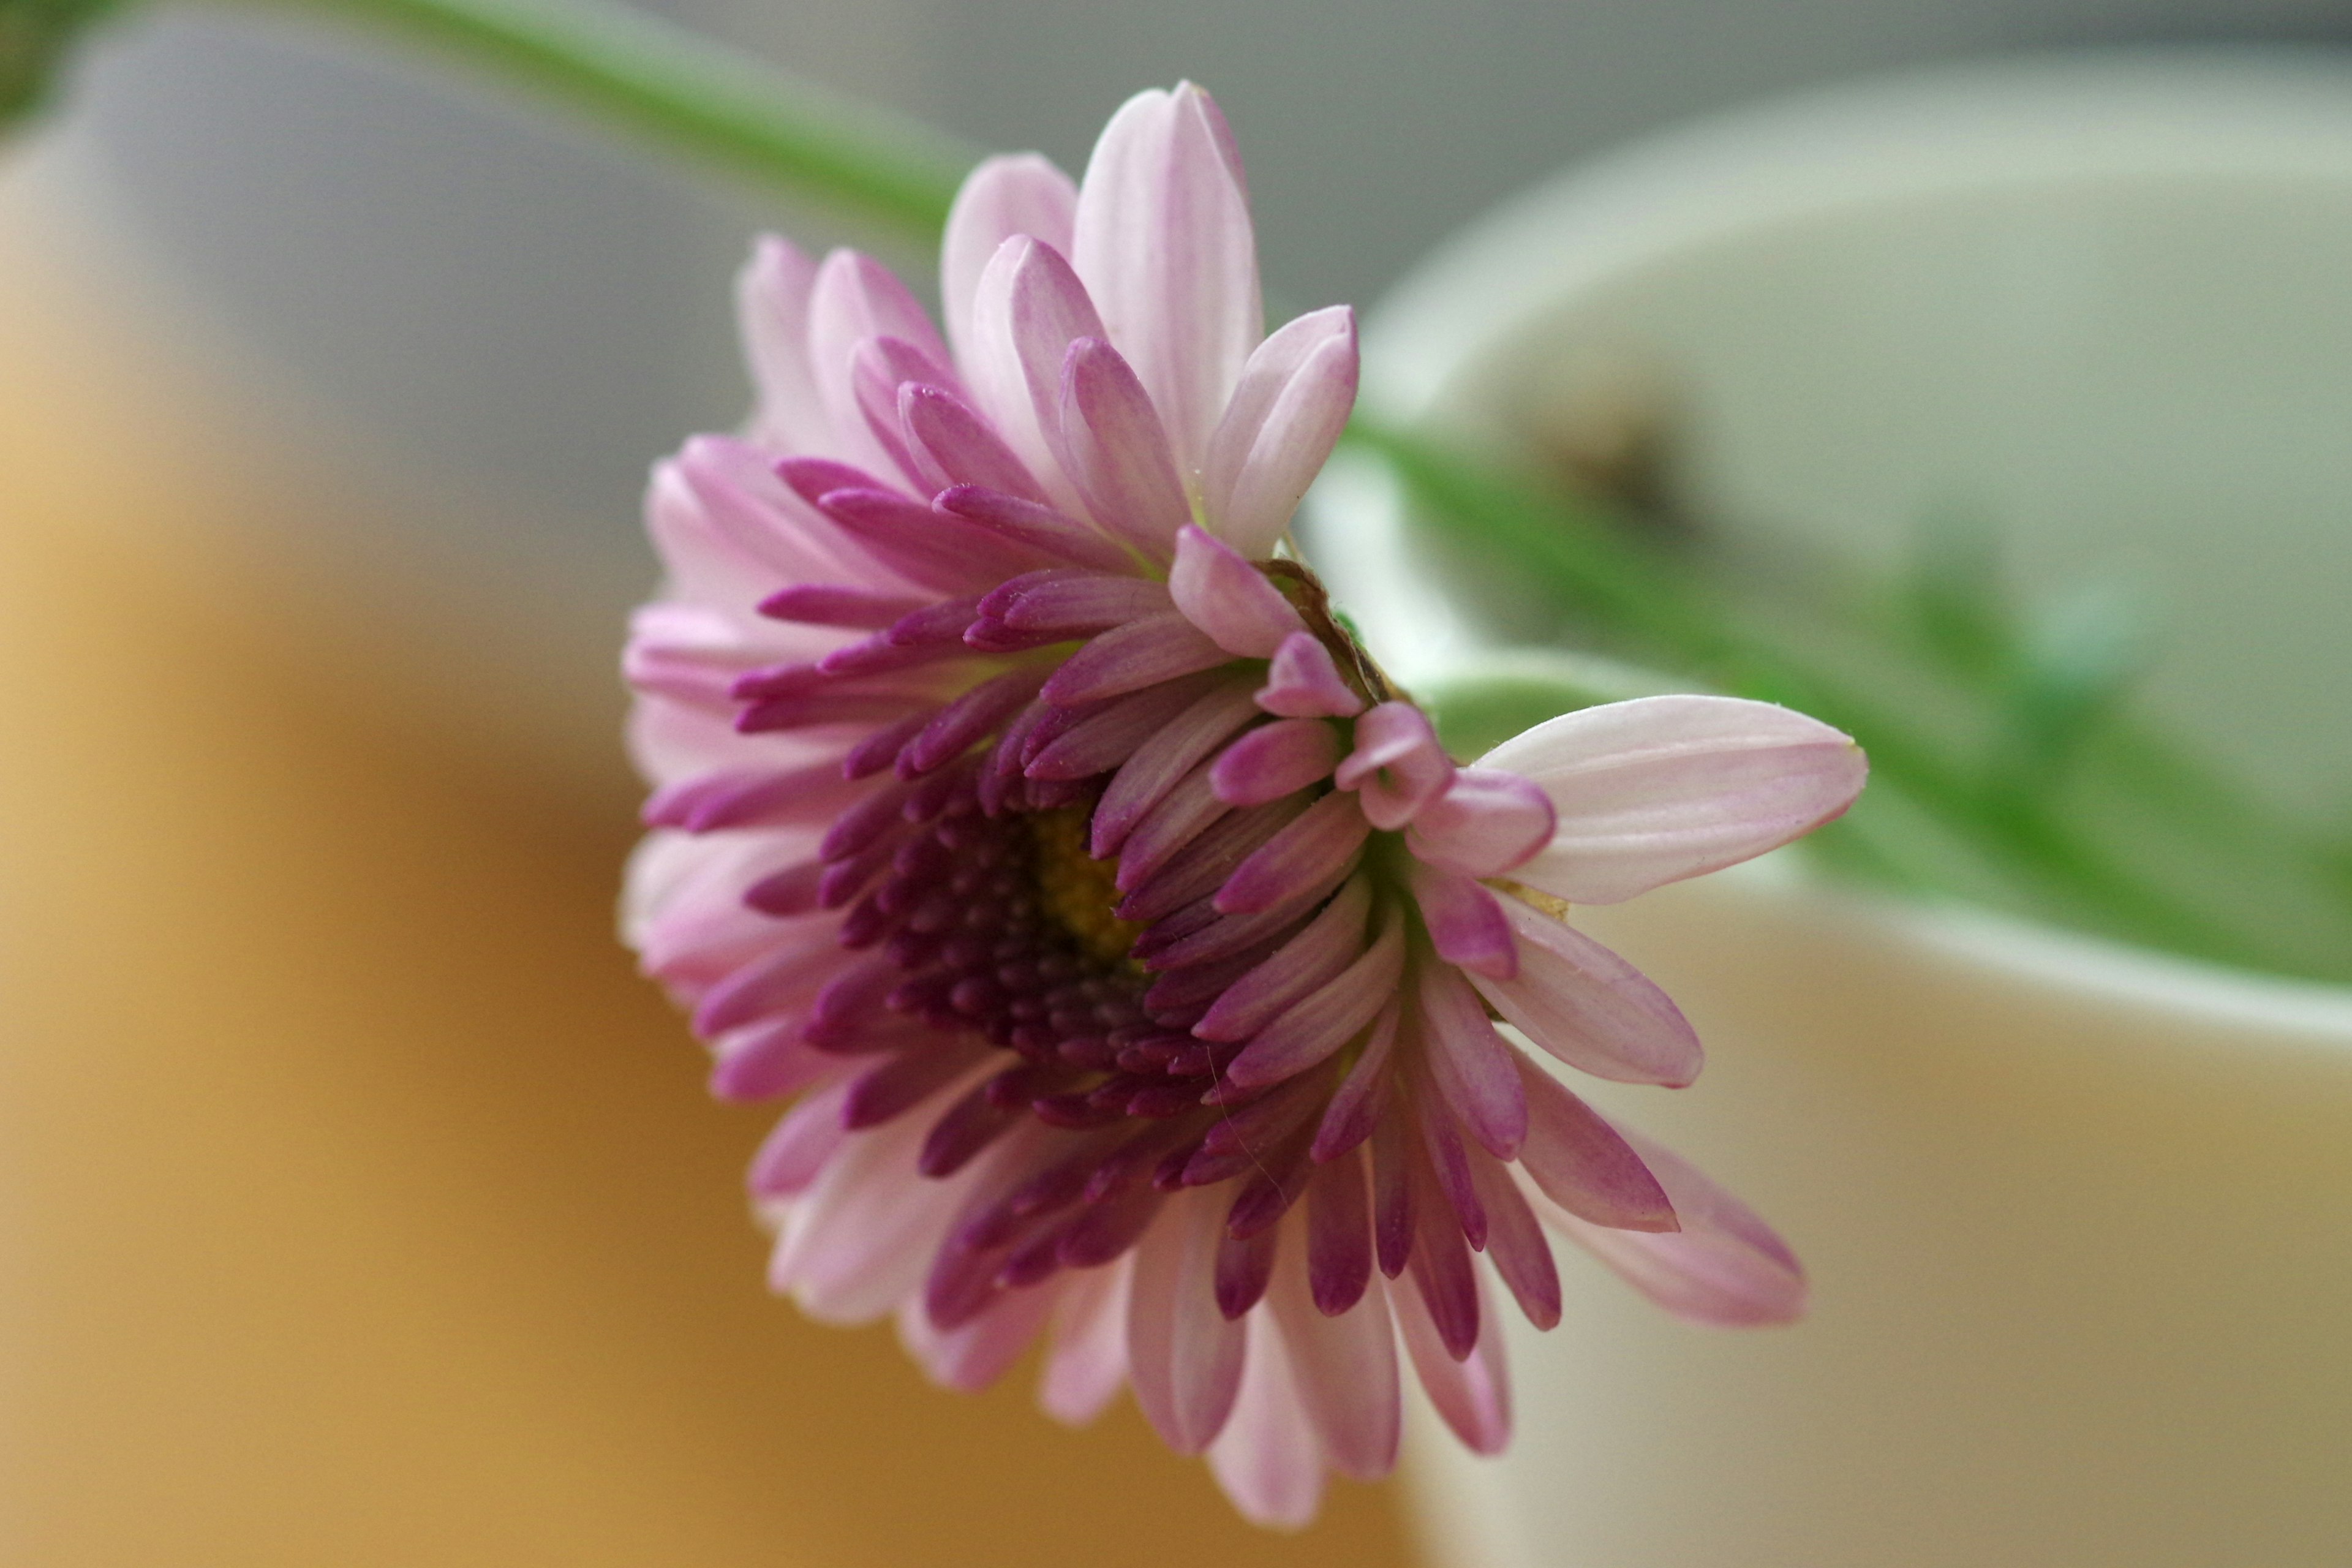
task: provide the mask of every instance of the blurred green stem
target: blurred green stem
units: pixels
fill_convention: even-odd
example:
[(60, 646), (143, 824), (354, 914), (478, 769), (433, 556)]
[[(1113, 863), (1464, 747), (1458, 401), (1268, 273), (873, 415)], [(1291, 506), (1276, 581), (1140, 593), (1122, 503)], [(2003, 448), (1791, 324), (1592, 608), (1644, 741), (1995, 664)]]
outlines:
[(913, 119), (834, 94), (646, 12), (602, 0), (243, 0), (250, 8), (337, 17), (415, 40), (490, 73), (563, 100), (603, 121), (624, 127), (792, 195), (812, 197), (925, 243), (936, 240), (958, 185), (979, 154), (957, 140)]

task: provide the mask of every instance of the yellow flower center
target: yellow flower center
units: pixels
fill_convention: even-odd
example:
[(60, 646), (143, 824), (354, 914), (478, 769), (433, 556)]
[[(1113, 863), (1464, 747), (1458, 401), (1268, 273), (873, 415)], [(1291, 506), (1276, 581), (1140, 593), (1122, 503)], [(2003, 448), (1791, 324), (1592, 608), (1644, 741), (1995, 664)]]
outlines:
[(1076, 939), (1087, 954), (1108, 963), (1126, 959), (1144, 926), (1118, 919), (1113, 911), (1122, 896), (1116, 885), (1117, 859), (1097, 860), (1087, 852), (1089, 814), (1073, 806), (1035, 813), (1027, 817), (1033, 842), (1033, 877), (1042, 908)]

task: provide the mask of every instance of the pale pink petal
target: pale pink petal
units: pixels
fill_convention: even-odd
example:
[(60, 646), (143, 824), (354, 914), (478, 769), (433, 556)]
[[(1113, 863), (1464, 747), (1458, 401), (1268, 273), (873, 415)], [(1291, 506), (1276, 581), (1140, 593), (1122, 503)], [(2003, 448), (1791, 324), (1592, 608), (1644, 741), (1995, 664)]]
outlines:
[(1423, 963), (1420, 973), (1420, 1005), (1428, 1071), (1442, 1099), (1476, 1142), (1497, 1159), (1509, 1160), (1517, 1154), (1528, 1129), (1528, 1107), (1521, 1087), (1515, 1054), (1491, 1026), (1485, 1010), (1460, 973), (1450, 966)]
[(964, 1193), (964, 1175), (938, 1181), (907, 1180), (928, 1129), (928, 1118), (911, 1114), (853, 1137), (807, 1194), (792, 1204), (770, 1268), (772, 1287), (790, 1292), (808, 1314), (828, 1323), (856, 1323), (877, 1319), (919, 1288)]
[(961, 364), (976, 405), (1045, 488), (1055, 507), (1076, 515), (1085, 505), (1057, 457), (1061, 375), (1071, 342), (1080, 338), (1102, 338), (1106, 331), (1076, 275), (1055, 247), (1019, 235), (1005, 241), (984, 268), (973, 300), (972, 343)]
[(1251, 355), (1207, 447), (1201, 484), (1203, 514), (1212, 531), (1253, 560), (1269, 554), (1331, 451), (1353, 407), (1359, 367), (1353, 311), (1335, 307), (1297, 318), (1275, 332)]
[(1302, 932), (1244, 977), (1231, 984), (1192, 1031), (1197, 1037), (1215, 1041), (1245, 1039), (1303, 997), (1337, 976), (1363, 952), (1366, 941), (1366, 920), (1372, 903), (1369, 879), (1360, 874), (1350, 880)]
[(1256, 694), (1257, 706), (1269, 713), (1283, 717), (1348, 717), (1360, 712), (1365, 706), (1339, 673), (1328, 649), (1311, 634), (1302, 631), (1285, 638), (1270, 660), (1266, 683)]
[(1517, 943), (1496, 895), (1465, 875), (1413, 860), (1407, 865), (1407, 879), (1438, 956), (1450, 963), (1495, 979), (1513, 979), (1517, 973)]
[(1186, 523), (1177, 533), (1169, 588), (1180, 610), (1228, 651), (1243, 657), (1271, 658), (1287, 637), (1307, 630), (1297, 610), (1270, 581), (1231, 548), (1196, 526)]
[(1068, 254), (1077, 192), (1069, 177), (1042, 155), (1032, 153), (995, 156), (983, 161), (966, 178), (949, 214), (940, 242), (941, 303), (949, 342), (961, 360), (969, 361), (975, 350), (973, 311), (982, 272), (1005, 241), (1016, 236), (1030, 236)]
[(851, 1135), (841, 1114), (850, 1086), (845, 1079), (803, 1098), (777, 1122), (755, 1155), (747, 1176), (747, 1187), (755, 1197), (772, 1198), (797, 1194), (809, 1187)]
[(836, 445), (831, 420), (815, 383), (809, 358), (808, 308), (817, 266), (787, 239), (763, 235), (736, 280), (738, 322), (757, 398), (750, 432), (754, 439), (779, 449), (829, 455)]
[(1420, 859), (1475, 878), (1497, 877), (1521, 865), (1551, 841), (1557, 817), (1549, 797), (1528, 779), (1481, 766), (1457, 770), (1444, 792), (1422, 808), (1407, 830), (1408, 847)]
[(1507, 1165), (1474, 1158), (1471, 1164), (1472, 1177), (1489, 1223), (1486, 1254), (1532, 1326), (1547, 1331), (1559, 1323), (1563, 1299), (1557, 1268), (1541, 1225)]
[(1339, 976), (1318, 988), (1259, 1032), (1226, 1068), (1227, 1079), (1237, 1086), (1253, 1087), (1278, 1082), (1325, 1060), (1372, 1020), (1390, 1002), (1403, 968), (1405, 951), (1402, 920), (1391, 910), (1372, 944)]
[(814, 382), (847, 458), (870, 468), (886, 450), (868, 431), (856, 392), (854, 363), (857, 348), (868, 339), (887, 336), (903, 341), (937, 366), (950, 364), (947, 350), (919, 303), (889, 269), (861, 253), (842, 248), (828, 255), (816, 272), (808, 304), (809, 363)]
[(1215, 908), (1224, 914), (1247, 914), (1276, 907), (1305, 887), (1324, 879), (1354, 857), (1365, 843), (1370, 828), (1354, 797), (1335, 791), (1316, 802), (1309, 809), (1247, 858), (1234, 872), (1216, 895)]
[(1401, 1433), (1401, 1402), (1395, 1339), (1384, 1290), (1370, 1290), (1347, 1312), (1328, 1317), (1318, 1309), (1298, 1254), (1299, 1227), (1295, 1223), (1286, 1231), (1283, 1254), (1268, 1293), (1268, 1301), (1289, 1352), (1298, 1395), (1334, 1468), (1359, 1480), (1376, 1480), (1393, 1468)]
[(1591, 1251), (1664, 1310), (1696, 1321), (1731, 1328), (1788, 1323), (1802, 1318), (1810, 1292), (1801, 1267), (1788, 1247), (1754, 1211), (1676, 1155), (1629, 1131), (1626, 1137), (1664, 1186), (1682, 1224), (1678, 1232), (1658, 1233), (1603, 1227), (1575, 1216), (1538, 1193), (1530, 1197), (1541, 1217)]
[(932, 1322), (919, 1294), (901, 1301), (896, 1317), (902, 1346), (939, 1385), (961, 1392), (977, 1392), (992, 1384), (1015, 1363), (1037, 1337), (1054, 1306), (1056, 1290), (1049, 1285), (1006, 1291), (978, 1316), (944, 1331)]
[(1291, 795), (1328, 777), (1341, 753), (1338, 730), (1320, 720), (1283, 720), (1249, 731), (1220, 754), (1211, 778), (1219, 799), (1236, 806), (1261, 805)]
[(1077, 1272), (1063, 1290), (1052, 1324), (1052, 1343), (1039, 1387), (1039, 1404), (1051, 1416), (1071, 1425), (1084, 1425), (1097, 1417), (1127, 1378), (1126, 1332), (1129, 1261), (1123, 1258), (1116, 1263)]
[(1230, 1420), (1207, 1452), (1211, 1468), (1224, 1491), (1245, 1518), (1261, 1526), (1296, 1531), (1311, 1522), (1318, 1508), (1324, 1485), (1324, 1456), (1318, 1436), (1306, 1411), (1283, 1335), (1265, 1312), (1246, 1318), (1248, 1344), (1245, 1370)]
[(1469, 1357), (1458, 1363), (1447, 1352), (1417, 1289), (1401, 1288), (1387, 1291), (1404, 1343), (1422, 1383), (1441, 1416), (1467, 1447), (1479, 1454), (1498, 1454), (1508, 1443), (1512, 1420), (1508, 1378), (1500, 1328), (1491, 1311), (1481, 1310), (1482, 1331)]
[(1070, 344), (1065, 361), (1057, 414), (1060, 455), (1064, 468), (1085, 499), (1097, 525), (1157, 563), (1171, 559), (1177, 532), (1191, 515), (1165, 433), (1141, 383), (1115, 348), (1099, 338), (1080, 338)]
[(1777, 847), (1843, 813), (1864, 785), (1867, 761), (1850, 738), (1816, 720), (1773, 704), (1701, 695), (1669, 695), (1593, 707), (1552, 719), (1496, 748), (1480, 764), (1522, 773), (1543, 788), (1559, 813), (1550, 846), (1517, 872), (1521, 881), (1573, 902), (1612, 903), (1668, 882), (1723, 868)]
[[(1223, 685), (1200, 699), (1156, 736), (1147, 741), (1113, 777), (1095, 810), (1089, 852), (1098, 859), (1118, 854), (1129, 834), (1177, 784), (1258, 711), (1250, 689), (1254, 682), (1244, 679)], [(1208, 775), (1202, 775), (1203, 789), (1208, 790)]]
[(1478, 991), (1538, 1046), (1571, 1066), (1612, 1080), (1681, 1086), (1695, 1080), (1705, 1058), (1699, 1042), (1682, 1014), (1659, 988), (1617, 954), (1517, 898), (1499, 900), (1518, 941), (1519, 974), (1508, 982), (1472, 975)]
[(932, 495), (963, 486), (976, 486), (1040, 504), (1045, 500), (1043, 487), (1019, 458), (966, 403), (940, 386), (910, 382), (898, 387), (896, 415), (918, 475)]
[(1239, 163), (1229, 132), (1207, 94), (1188, 82), (1171, 92), (1139, 93), (1118, 111), (1097, 142), (1082, 181), (1071, 258), (1100, 309), (1112, 342), (1129, 357), (1159, 409), (1185, 475), (1198, 473), (1209, 437), (1263, 329), (1254, 234)]
[(1134, 621), (1096, 637), (1066, 660), (1045, 683), (1045, 695), (1050, 702), (1068, 706), (1116, 696), (1229, 662), (1232, 658), (1177, 612), (1171, 611)]
[(934, 508), (1070, 563), (1106, 571), (1131, 572), (1140, 563), (1132, 552), (1092, 528), (1052, 508), (1013, 496), (979, 487), (953, 487), (934, 497)]
[(1171, 1195), (1134, 1253), (1128, 1321), (1129, 1375), (1139, 1406), (1164, 1440), (1180, 1454), (1203, 1452), (1225, 1425), (1238, 1391), (1244, 1356), (1244, 1326), (1223, 1316), (1213, 1295), (1214, 1267), (1229, 1197), (1214, 1189), (1196, 1189)]
[(1670, 1198), (1648, 1165), (1612, 1124), (1530, 1060), (1514, 1053), (1529, 1110), (1528, 1132), (1518, 1156), (1519, 1166), (1546, 1195), (1570, 1213), (1601, 1226), (1653, 1232), (1672, 1232), (1679, 1226)]
[(1403, 826), (1446, 791), (1456, 772), (1425, 715), (1411, 702), (1392, 700), (1378, 704), (1356, 721), (1354, 751), (1338, 765), (1333, 778), (1340, 789), (1356, 791), (1365, 817), (1377, 828), (1389, 832)]

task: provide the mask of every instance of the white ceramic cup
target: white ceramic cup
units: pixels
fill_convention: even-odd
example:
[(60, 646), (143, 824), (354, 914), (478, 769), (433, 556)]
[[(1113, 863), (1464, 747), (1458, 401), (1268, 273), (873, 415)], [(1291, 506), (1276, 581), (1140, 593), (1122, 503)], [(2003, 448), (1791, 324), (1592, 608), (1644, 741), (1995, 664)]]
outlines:
[[(1594, 1095), (1709, 1168), (1777, 1222), (1810, 1266), (1815, 1309), (1796, 1329), (1728, 1333), (1672, 1322), (1564, 1247), (1565, 1321), (1549, 1336), (1512, 1321), (1519, 1435), (1499, 1461), (1420, 1441), (1414, 1479), (1431, 1554), (1460, 1568), (2312, 1568), (2352, 1563), (2352, 991), (2243, 975), (1969, 911), (1907, 906), (1818, 884), (1773, 861), (1578, 917), (1675, 994), (1711, 1047), (1698, 1087)], [(2002, 521), (2028, 583), (2049, 584), (2119, 560), (2170, 598), (2174, 650), (2151, 695), (2158, 708), (2292, 795), (2323, 797), (2351, 775), (2352, 425), (2352, 72), (2329, 58), (2143, 57), (2048, 61), (1877, 84), (1698, 126), (1538, 191), (1433, 259), (1374, 320), (1366, 390), (1372, 406), (1503, 441), (1595, 363), (1643, 363), (1665, 374), (1689, 444), (1689, 492), (1758, 543), (1787, 536), (1885, 563), (1927, 507), (1958, 500)], [(1452, 606), (1403, 536), (1393, 495), (1345, 471), (1319, 498), (1323, 561), (1384, 658), (1410, 683), (1490, 636)]]

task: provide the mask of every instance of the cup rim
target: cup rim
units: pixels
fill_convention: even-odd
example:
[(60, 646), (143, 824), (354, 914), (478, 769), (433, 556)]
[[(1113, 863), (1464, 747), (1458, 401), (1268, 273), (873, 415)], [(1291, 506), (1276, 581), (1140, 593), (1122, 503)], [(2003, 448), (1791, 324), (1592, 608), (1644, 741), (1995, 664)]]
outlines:
[[(1513, 198), (1425, 258), (1372, 312), (1365, 334), (1364, 404), (1389, 420), (1431, 417), (1457, 381), (1526, 321), (1636, 268), (1761, 226), (1877, 203), (2106, 180), (2223, 174), (2352, 182), (2352, 50), (2152, 48), (2028, 57), (1876, 77), (1738, 109), (1640, 140)], [(1830, 885), (1768, 860), (1745, 879), (1866, 913), (1873, 928), (1915, 949), (1993, 970), (2037, 990), (2206, 1019), (2334, 1047), (2352, 1047), (2352, 986), (2244, 971), (1963, 904), (1912, 901)], [(1360, 469), (1333, 475), (1354, 534), (1370, 547), (1349, 554), (1389, 615), (1443, 628), (1425, 647), (1475, 640), (1438, 596), (1403, 571), (1396, 497)]]

